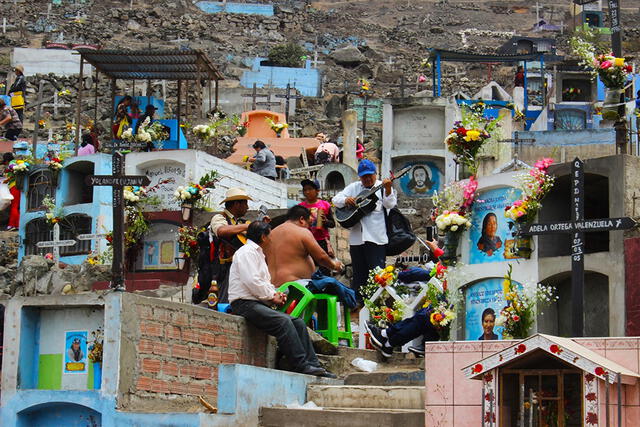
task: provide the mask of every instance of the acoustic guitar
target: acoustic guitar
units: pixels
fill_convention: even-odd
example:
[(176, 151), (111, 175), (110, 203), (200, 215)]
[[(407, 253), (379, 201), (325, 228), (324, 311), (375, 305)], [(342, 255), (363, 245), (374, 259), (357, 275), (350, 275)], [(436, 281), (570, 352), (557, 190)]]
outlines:
[[(266, 217), (268, 213), (268, 209), (265, 205), (261, 205), (258, 211), (257, 220), (261, 221)], [(238, 240), (242, 243), (242, 245), (246, 244), (247, 241), (246, 232), (241, 232), (243, 233), (238, 233), (236, 236)], [(252, 222), (247, 220), (248, 221), (245, 221), (246, 224), (250, 224)]]
[[(383, 187), (383, 183), (363, 191), (356, 197), (356, 206), (350, 206), (346, 205), (341, 208), (336, 208), (335, 213), (335, 218), (340, 225), (345, 228), (350, 228), (357, 224), (362, 218), (372, 212), (376, 208), (376, 204), (379, 199), (376, 193)], [(401, 177), (410, 171), (413, 166), (408, 166), (400, 171), (397, 175), (393, 174), (390, 178), (392, 181)]]

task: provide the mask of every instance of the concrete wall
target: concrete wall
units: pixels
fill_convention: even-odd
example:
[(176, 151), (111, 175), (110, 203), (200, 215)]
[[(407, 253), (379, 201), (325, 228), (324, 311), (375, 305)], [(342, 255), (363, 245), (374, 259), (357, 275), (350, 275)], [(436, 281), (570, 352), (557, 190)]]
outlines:
[[(7, 304), (3, 344), (6, 350), (1, 372), (0, 425), (26, 427), (37, 425), (57, 426), (100, 425), (107, 427), (133, 426), (216, 427), (258, 425), (258, 411), (260, 407), (305, 402), (307, 384), (311, 383), (338, 384), (336, 381), (248, 365), (274, 366), (275, 341), (251, 327), (240, 317), (223, 314), (207, 309), (124, 293), (111, 293), (103, 296), (93, 295), (56, 296), (23, 298), (17, 297), (1, 303)], [(21, 360), (34, 357), (34, 340), (24, 339), (35, 331), (25, 311), (51, 313), (42, 316), (42, 320), (53, 319), (54, 330), (60, 319), (81, 320), (77, 313), (100, 308), (105, 327), (102, 386), (100, 390), (41, 390), (19, 386), (29, 379), (20, 370)], [(205, 414), (198, 402), (197, 395), (203, 395), (210, 403), (220, 408), (219, 414)], [(223, 364), (223, 361), (245, 364)]]
[(195, 4), (199, 8), (204, 12), (209, 14), (220, 13), (254, 14), (266, 16), (274, 16), (274, 10), (273, 5), (267, 4), (236, 3), (231, 3), (225, 1), (221, 2), (205, 1), (201, 1)]
[(322, 90), (322, 77), (320, 71), (311, 67), (310, 60), (306, 60), (304, 68), (277, 67), (260, 65), (260, 62), (266, 60), (266, 58), (255, 58), (253, 67), (251, 71), (245, 71), (241, 78), (241, 85), (247, 88), (252, 88), (254, 82), (260, 88), (268, 86), (280, 88), (285, 88), (289, 84), (297, 89), (302, 95), (310, 97), (316, 97), (321, 96)]
[[(247, 111), (251, 111), (252, 105), (252, 97), (243, 97), (243, 95), (252, 93), (252, 87), (248, 88), (240, 87), (238, 88), (225, 88), (219, 92), (219, 106), (228, 114), (240, 114)], [(270, 99), (270, 102), (279, 102), (279, 105), (273, 105), (268, 109), (271, 111), (285, 114), (286, 99), (282, 98), (276, 98), (275, 94), (285, 94), (287, 90), (277, 89), (272, 89), (273, 94)], [(208, 92), (203, 89), (203, 111), (209, 111), (214, 105), (215, 101), (213, 98), (211, 106), (209, 105)], [(297, 99), (290, 99), (289, 110), (290, 117), (295, 115)], [(256, 102), (262, 102), (266, 101), (267, 97), (257, 97)], [(256, 90), (258, 94), (266, 94), (267, 89)], [(262, 109), (262, 106), (257, 106), (257, 109)], [(293, 89), (291, 94), (294, 95)]]
[[(24, 76), (31, 76), (37, 74), (46, 74), (53, 73), (57, 75), (70, 76), (68, 75), (79, 74), (80, 66), (80, 56), (73, 50), (46, 49), (24, 48), (14, 48), (11, 57), (11, 65), (14, 67), (19, 64), (24, 66)], [(93, 72), (93, 66), (86, 64), (84, 70), (85, 76), (90, 76)]]
[[(209, 197), (209, 206), (217, 211), (227, 189), (233, 187), (244, 187), (254, 200), (249, 202), (250, 209), (257, 209), (263, 204), (269, 208), (287, 208), (287, 190), (286, 185), (265, 178), (206, 153), (194, 150), (171, 150), (148, 153), (131, 153), (127, 155), (126, 170), (128, 174), (137, 174), (153, 171), (152, 185), (161, 179), (172, 178), (179, 182), (195, 182), (208, 172), (215, 170), (220, 174), (221, 179)], [(172, 200), (172, 194), (178, 184), (167, 184), (161, 195), (170, 209), (179, 210), (178, 204)]]

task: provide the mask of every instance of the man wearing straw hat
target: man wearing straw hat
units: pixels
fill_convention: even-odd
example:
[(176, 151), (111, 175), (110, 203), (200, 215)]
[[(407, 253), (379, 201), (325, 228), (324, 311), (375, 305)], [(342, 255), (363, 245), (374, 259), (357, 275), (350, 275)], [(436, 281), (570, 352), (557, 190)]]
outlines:
[[(225, 198), (222, 202), (225, 208), (223, 212), (212, 217), (210, 225), (210, 231), (216, 236), (220, 242), (220, 269), (217, 280), (218, 290), (218, 303), (228, 303), (228, 295), (229, 273), (235, 251), (241, 247), (246, 241), (244, 235), (248, 228), (249, 223), (243, 219), (248, 210), (248, 201), (253, 200), (247, 193), (245, 189), (237, 187), (228, 189), (226, 193)], [(199, 284), (206, 287), (209, 284)]]

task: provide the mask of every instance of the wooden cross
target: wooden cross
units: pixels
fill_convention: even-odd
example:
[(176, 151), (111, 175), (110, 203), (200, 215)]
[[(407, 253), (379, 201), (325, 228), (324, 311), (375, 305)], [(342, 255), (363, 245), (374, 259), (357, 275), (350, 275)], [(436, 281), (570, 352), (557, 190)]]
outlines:
[(259, 98), (267, 97), (270, 95), (262, 95), (257, 93), (257, 87), (256, 83), (253, 83), (252, 89), (252, 93), (245, 93), (241, 95), (244, 98), (248, 98), (248, 97), (252, 98), (252, 111), (257, 109), (256, 108), (256, 99)]
[(54, 115), (57, 116), (58, 114), (58, 109), (61, 108), (69, 108), (72, 106), (69, 104), (67, 104), (63, 102), (59, 102), (59, 98), (58, 91), (54, 90), (53, 98), (53, 102), (49, 103), (44, 103), (43, 102), (42, 107), (53, 107), (54, 111)]
[(357, 105), (355, 104), (351, 106), (354, 108), (362, 108), (363, 112), (362, 116), (363, 122), (362, 126), (363, 138), (365, 138), (367, 134), (366, 135), (367, 115), (367, 111), (370, 109), (376, 109), (380, 107), (376, 105), (372, 105), (368, 103), (369, 99), (369, 96), (365, 94), (364, 97), (363, 95), (364, 100), (363, 104)]
[(330, 91), (330, 93), (335, 94), (339, 94), (344, 96), (343, 106), (345, 111), (348, 107), (349, 95), (361, 95), (361, 90), (355, 91), (350, 88), (350, 83), (348, 80), (344, 80), (343, 89), (342, 91)]
[(51, 247), (53, 251), (53, 259), (56, 265), (59, 266), (60, 258), (60, 247), (74, 246), (77, 242), (74, 240), (60, 240), (60, 228), (59, 223), (55, 223), (53, 227), (53, 240), (49, 241), (40, 241), (35, 245), (39, 248), (46, 248)]
[(255, 105), (266, 106), (267, 110), (271, 111), (271, 107), (276, 105), (280, 105), (282, 103), (279, 101), (271, 101), (271, 97), (272, 95), (270, 87), (265, 97), (268, 99), (265, 101), (255, 103), (257, 104)]
[(124, 175), (125, 165), (125, 156), (120, 152), (114, 151), (112, 158), (112, 175), (94, 175), (86, 177), (85, 183), (90, 186), (108, 186), (112, 187), (113, 226), (113, 238), (112, 245), (113, 249), (112, 276), (111, 288), (116, 291), (124, 291), (124, 234), (125, 230), (124, 215), (125, 206), (124, 199), (124, 186), (146, 186), (150, 184), (149, 178), (144, 175), (128, 176)]
[(289, 120), (289, 115), (290, 99), (301, 99), (304, 97), (301, 95), (297, 95), (291, 94), (291, 87), (289, 83), (288, 82), (286, 89), (286, 93), (284, 94), (276, 94), (275, 97), (278, 98), (284, 98), (286, 99), (285, 106), (285, 113), (286, 121), (288, 124)]
[(549, 223), (522, 225), (517, 233), (525, 235), (558, 234), (572, 234), (572, 249), (571, 253), (572, 267), (572, 284), (571, 289), (572, 311), (572, 330), (573, 336), (578, 337), (584, 336), (584, 233), (588, 232), (611, 231), (620, 231), (636, 227), (636, 222), (630, 217), (593, 219), (585, 220), (584, 215), (584, 163), (578, 157), (572, 162), (571, 183), (572, 213), (572, 220)]
[(398, 85), (393, 85), (389, 86), (392, 87), (399, 88), (400, 92), (400, 97), (403, 98), (405, 97), (405, 90), (409, 87), (406, 85), (406, 81), (404, 75), (401, 75), (400, 80), (400, 84)]

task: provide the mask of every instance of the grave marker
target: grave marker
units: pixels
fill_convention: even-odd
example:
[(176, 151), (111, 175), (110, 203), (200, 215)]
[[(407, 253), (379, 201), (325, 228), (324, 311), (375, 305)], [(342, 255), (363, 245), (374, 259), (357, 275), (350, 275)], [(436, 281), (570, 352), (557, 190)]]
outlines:
[(124, 186), (145, 186), (150, 184), (149, 178), (143, 175), (139, 176), (128, 176), (124, 175), (125, 163), (125, 155), (119, 152), (114, 152), (112, 159), (112, 175), (98, 175), (88, 176), (85, 181), (87, 185), (94, 186), (108, 186), (112, 187), (113, 223), (113, 238), (112, 245), (113, 249), (112, 276), (111, 289), (118, 291), (124, 291), (124, 231), (125, 226), (124, 221)]
[(258, 94), (257, 91), (257, 87), (256, 83), (253, 83), (252, 89), (252, 93), (245, 93), (241, 95), (244, 98), (252, 98), (252, 107), (251, 109), (252, 111), (256, 110), (256, 104), (257, 106), (256, 99), (259, 98), (267, 97), (270, 95), (266, 95)]
[(572, 264), (572, 285), (571, 289), (572, 309), (572, 324), (573, 336), (578, 337), (584, 336), (584, 233), (602, 231), (620, 231), (632, 228), (638, 224), (630, 217), (593, 219), (584, 220), (584, 162), (576, 157), (572, 163), (571, 182), (572, 206), (572, 220), (549, 223), (532, 224), (522, 227), (518, 232), (524, 235), (555, 234), (569, 234), (573, 235), (571, 256)]
[(53, 259), (56, 265), (59, 266), (60, 254), (60, 247), (64, 247), (73, 246), (76, 244), (76, 240), (60, 240), (60, 228), (59, 223), (55, 223), (53, 227), (53, 240), (49, 241), (42, 241), (35, 244), (39, 248), (53, 248)]
[(344, 80), (343, 86), (343, 90), (341, 91), (330, 91), (330, 93), (335, 94), (343, 95), (343, 111), (346, 111), (348, 109), (349, 95), (360, 95), (361, 91), (360, 90), (356, 91), (350, 89), (348, 80)]
[(291, 87), (289, 83), (288, 82), (286, 89), (286, 93), (284, 94), (276, 94), (275, 97), (278, 98), (284, 98), (286, 99), (285, 108), (285, 119), (288, 124), (289, 121), (289, 115), (290, 99), (301, 99), (304, 97), (301, 95), (297, 95), (291, 94)]
[(355, 103), (352, 107), (353, 108), (362, 108), (363, 112), (362, 117), (363, 121), (362, 126), (363, 138), (365, 138), (367, 134), (366, 132), (367, 118), (367, 113), (368, 109), (376, 109), (380, 107), (376, 105), (372, 105), (368, 103), (369, 99), (369, 96), (365, 94), (363, 97), (364, 100), (363, 104), (356, 105)]

